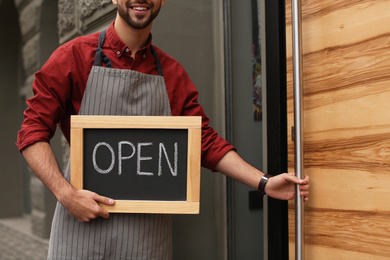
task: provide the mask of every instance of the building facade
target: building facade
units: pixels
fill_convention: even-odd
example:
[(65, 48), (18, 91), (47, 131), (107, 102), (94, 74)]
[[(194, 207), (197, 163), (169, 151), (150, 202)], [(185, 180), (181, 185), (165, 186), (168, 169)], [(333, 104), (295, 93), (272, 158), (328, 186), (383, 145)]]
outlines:
[[(262, 62), (260, 58), (260, 6), (265, 2), (254, 0), (243, 3), (239, 0), (229, 1), (219, 1), (200, 0), (195, 2), (188, 0), (168, 0), (153, 25), (153, 43), (175, 58), (184, 66), (200, 93), (199, 102), (204, 108), (214, 128), (236, 146), (243, 157), (258, 168), (263, 168), (263, 128), (261, 108), (261, 86), (265, 79), (261, 74)], [(0, 149), (1, 166), (0, 201), (4, 206), (0, 211), (0, 218), (11, 218), (27, 216), (32, 225), (32, 233), (39, 237), (47, 239), (50, 233), (51, 221), (56, 201), (54, 197), (31, 171), (15, 146), (16, 136), (23, 118), (22, 114), (26, 106), (25, 101), (33, 95), (31, 87), (35, 72), (39, 70), (55, 49), (62, 44), (76, 37), (103, 30), (115, 19), (116, 9), (110, 0), (0, 0), (0, 31), (6, 40), (2, 42), (0, 50), (5, 62), (1, 62), (0, 79), (0, 113), (5, 125), (0, 130), (2, 139)], [(174, 259), (226, 259), (235, 255), (239, 259), (250, 259), (263, 254), (263, 211), (261, 206), (247, 206), (253, 199), (253, 190), (236, 183), (227, 181), (224, 176), (203, 169), (201, 177), (201, 214), (194, 216), (174, 215)], [(66, 164), (69, 156), (68, 145), (58, 130), (51, 143), (61, 168)]]

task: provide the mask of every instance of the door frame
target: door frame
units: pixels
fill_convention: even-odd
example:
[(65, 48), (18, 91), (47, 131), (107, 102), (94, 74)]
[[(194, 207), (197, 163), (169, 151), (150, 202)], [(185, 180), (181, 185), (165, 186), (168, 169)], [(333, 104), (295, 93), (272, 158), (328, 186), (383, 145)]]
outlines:
[[(286, 57), (285, 0), (265, 0), (265, 38), (266, 54), (264, 67), (266, 68), (265, 73), (265, 105), (264, 109), (267, 114), (264, 118), (266, 123), (266, 146), (265, 151), (266, 157), (263, 164), (267, 166), (267, 172), (274, 175), (287, 172), (288, 164), (287, 125), (287, 100)], [(264, 259), (282, 260), (289, 258), (288, 230), (288, 202), (273, 199), (266, 196), (264, 207), (265, 233)], [(230, 0), (223, 0), (224, 28), (225, 84), (226, 122), (226, 140), (231, 141), (233, 137), (232, 117), (233, 113), (231, 103), (232, 105), (232, 69), (231, 62), (232, 58), (231, 35), (231, 5)], [(234, 260), (234, 229), (232, 225), (234, 221), (233, 205), (232, 180), (227, 178), (227, 252), (227, 259)]]
[[(273, 175), (287, 172), (288, 168), (287, 113), (287, 89), (286, 66), (286, 40), (285, 17), (285, 0), (267, 0), (265, 1), (266, 53), (266, 105), (267, 117), (266, 121), (267, 141), (266, 154), (267, 172)], [(265, 214), (267, 222), (266, 247), (267, 250), (265, 259), (271, 259), (276, 260), (289, 259), (288, 222), (288, 202), (267, 197)]]

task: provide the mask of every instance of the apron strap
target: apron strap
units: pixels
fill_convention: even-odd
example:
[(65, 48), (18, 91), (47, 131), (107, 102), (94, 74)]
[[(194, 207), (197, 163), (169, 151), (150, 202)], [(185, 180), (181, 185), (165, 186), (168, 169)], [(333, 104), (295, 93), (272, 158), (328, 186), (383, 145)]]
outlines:
[(95, 57), (94, 66), (101, 66), (103, 62), (105, 63), (108, 68), (113, 68), (111, 61), (104, 53), (102, 48), (105, 38), (106, 32), (105, 30), (100, 32), (99, 37), (98, 46), (96, 50), (95, 51)]
[(159, 76), (163, 76), (163, 73), (161, 64), (157, 54), (153, 46), (154, 45), (151, 45), (151, 49), (153, 56), (154, 56), (157, 69), (158, 73)]

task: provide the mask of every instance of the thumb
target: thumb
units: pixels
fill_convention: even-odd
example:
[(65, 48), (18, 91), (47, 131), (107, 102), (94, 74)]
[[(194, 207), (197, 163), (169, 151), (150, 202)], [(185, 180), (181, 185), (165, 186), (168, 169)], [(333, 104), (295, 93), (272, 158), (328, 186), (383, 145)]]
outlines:
[(101, 196), (97, 194), (96, 195), (95, 199), (94, 197), (95, 201), (96, 201), (103, 204), (107, 205), (111, 205), (115, 204), (115, 200), (104, 196)]
[(296, 184), (302, 184), (303, 182), (303, 180), (302, 180), (297, 177), (296, 177), (294, 173), (287, 173), (289, 174), (285, 174), (285, 180), (289, 182), (292, 182)]

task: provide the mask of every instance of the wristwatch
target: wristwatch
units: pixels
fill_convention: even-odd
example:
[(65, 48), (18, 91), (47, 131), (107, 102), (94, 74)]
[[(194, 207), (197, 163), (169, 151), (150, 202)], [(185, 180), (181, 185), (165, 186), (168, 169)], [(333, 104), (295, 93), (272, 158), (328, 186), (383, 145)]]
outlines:
[(266, 174), (264, 175), (263, 175), (259, 183), (258, 188), (258, 192), (264, 196), (266, 194), (265, 191), (265, 187), (270, 177), (272, 177), (272, 175), (270, 174)]

